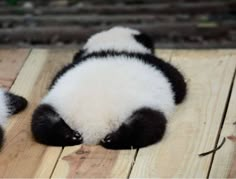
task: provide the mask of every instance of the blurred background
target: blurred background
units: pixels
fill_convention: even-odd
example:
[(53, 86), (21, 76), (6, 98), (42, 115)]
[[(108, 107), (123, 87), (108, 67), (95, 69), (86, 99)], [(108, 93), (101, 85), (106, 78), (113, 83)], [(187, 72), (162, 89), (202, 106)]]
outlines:
[(23, 0), (0, 0), (0, 46), (35, 47), (68, 47), (81, 46), (90, 35), (96, 32), (118, 25), (126, 26), (144, 31), (152, 36), (155, 42), (156, 48), (202, 48), (206, 49), (213, 48), (232, 48), (236, 47), (236, 0), (141, 0), (33, 0), (29, 1)]

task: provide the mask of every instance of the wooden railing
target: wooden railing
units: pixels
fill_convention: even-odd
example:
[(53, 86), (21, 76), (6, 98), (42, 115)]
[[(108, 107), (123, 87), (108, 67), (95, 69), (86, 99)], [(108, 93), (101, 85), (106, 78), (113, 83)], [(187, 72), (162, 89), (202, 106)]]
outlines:
[(33, 5), (23, 0), (19, 0), (18, 6), (7, 5), (7, 1), (0, 1), (0, 45), (35, 46), (64, 46), (79, 45), (85, 41), (92, 33), (118, 25), (128, 26), (134, 28), (144, 31), (152, 36), (155, 41), (156, 47), (167, 48), (229, 48), (236, 47), (236, 0), (212, 0), (208, 1), (200, 0), (128, 0), (92, 0), (88, 1), (64, 0), (57, 1), (53, 0), (45, 1), (35, 0)]

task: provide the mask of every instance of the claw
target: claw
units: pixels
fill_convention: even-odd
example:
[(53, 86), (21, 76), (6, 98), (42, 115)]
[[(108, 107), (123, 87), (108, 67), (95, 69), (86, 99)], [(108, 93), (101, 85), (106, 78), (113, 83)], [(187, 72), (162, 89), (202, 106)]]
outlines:
[(106, 136), (105, 140), (108, 140), (112, 137), (109, 135), (107, 136)]
[(102, 138), (102, 142), (105, 143), (110, 143), (111, 141), (111, 137), (112, 136), (108, 135), (103, 139)]
[(77, 138), (76, 137), (72, 137), (73, 140), (77, 140)]
[(79, 133), (78, 134), (76, 131), (75, 136), (80, 137), (81, 137)]

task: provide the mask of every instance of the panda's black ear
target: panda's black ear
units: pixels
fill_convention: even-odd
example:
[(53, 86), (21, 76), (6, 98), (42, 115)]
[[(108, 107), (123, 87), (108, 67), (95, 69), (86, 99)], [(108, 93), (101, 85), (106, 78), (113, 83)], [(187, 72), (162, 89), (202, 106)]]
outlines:
[(7, 101), (7, 105), (10, 115), (16, 114), (16, 113), (20, 112), (26, 108), (28, 103), (26, 99), (22, 97), (9, 92), (5, 92), (5, 96), (7, 100), (5, 101)]
[(135, 34), (134, 36), (135, 40), (141, 44), (145, 47), (151, 50), (152, 54), (154, 53), (154, 44), (152, 40), (148, 35), (144, 33), (139, 33), (141, 34)]

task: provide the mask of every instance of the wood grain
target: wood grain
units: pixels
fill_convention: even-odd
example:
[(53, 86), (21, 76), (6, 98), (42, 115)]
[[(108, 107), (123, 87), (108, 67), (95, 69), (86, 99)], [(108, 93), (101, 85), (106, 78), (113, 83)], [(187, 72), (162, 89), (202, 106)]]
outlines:
[[(236, 145), (235, 140), (233, 137), (232, 140), (227, 140), (224, 145), (220, 150), (216, 152), (213, 162), (212, 168), (210, 173), (210, 177), (213, 178), (236, 178)], [(222, 130), (220, 134), (220, 137), (219, 142), (221, 142), (223, 138), (223, 137), (232, 136), (236, 136), (236, 126), (233, 124), (236, 120), (236, 112), (235, 108), (236, 104), (236, 79), (234, 79), (234, 84), (231, 95), (228, 108), (227, 111), (226, 116)], [(236, 62), (236, 54), (234, 51), (231, 58), (234, 58)]]
[[(132, 150), (114, 151), (105, 149), (99, 146), (89, 146), (83, 145), (63, 148), (57, 147), (48, 147), (39, 144), (33, 141), (30, 130), (31, 115), (36, 106), (45, 93), (52, 76), (66, 63), (70, 61), (75, 50), (48, 50), (34, 49), (30, 54), (25, 62), (10, 91), (24, 96), (29, 100), (30, 104), (27, 110), (9, 120), (6, 132), (6, 141), (3, 149), (0, 154), (0, 178), (14, 177), (35, 178), (48, 178), (52, 175), (53, 178), (61, 177), (84, 178), (103, 178), (112, 177), (127, 178), (133, 165), (130, 178), (143, 177), (147, 178), (154, 177), (203, 177), (205, 178), (210, 165), (211, 155), (204, 157), (198, 157), (199, 153), (211, 150), (214, 146), (220, 125), (236, 63), (235, 50), (203, 50), (199, 51), (169, 50), (156, 50), (158, 56), (167, 60), (178, 66), (185, 75), (187, 79), (189, 87), (189, 94), (184, 104), (180, 105), (170, 121), (167, 133), (161, 143), (142, 149), (140, 149), (136, 158), (136, 150)], [(235, 177), (235, 142), (227, 140), (224, 146), (216, 153), (210, 177)], [(234, 86), (229, 106), (221, 137), (232, 135), (236, 135), (235, 126), (231, 124), (235, 121), (235, 114), (234, 110), (235, 106), (236, 91)], [(0, 49), (0, 60), (2, 51)]]
[(13, 83), (17, 76), (29, 53), (31, 51), (27, 49), (0, 49), (0, 87), (2, 87), (6, 89), (9, 89)]
[(57, 50), (49, 52), (46, 50), (37, 49), (32, 51), (20, 73), (10, 91), (24, 96), (30, 101), (29, 107), (22, 113), (12, 118), (9, 122), (6, 132), (6, 141), (3, 149), (0, 155), (0, 177), (4, 178), (11, 177), (13, 178), (18, 177), (26, 178), (39, 177), (49, 177), (59, 155), (61, 151), (61, 148), (52, 148), (36, 143), (32, 138), (30, 128), (31, 116), (33, 111), (40, 100), (45, 93), (49, 83), (56, 72), (63, 65), (71, 60), (73, 51), (69, 51), (65, 52), (61, 50)]
[(236, 64), (230, 53), (226, 51), (193, 51), (176, 51), (172, 56), (171, 62), (180, 68), (180, 69), (185, 75), (188, 82), (188, 95), (186, 101), (178, 107), (176, 112), (169, 122), (167, 133), (161, 143), (139, 150), (133, 169), (131, 173), (131, 178), (140, 177), (150, 178), (151, 177), (168, 177), (179, 178), (183, 177), (192, 178), (196, 177), (205, 178), (208, 171), (211, 159), (211, 155), (204, 157), (198, 157), (198, 154), (205, 151), (208, 151), (214, 147), (215, 141), (221, 121), (222, 116), (234, 70)]
[(81, 146), (70, 147), (66, 147), (63, 152), (59, 160), (59, 162), (53, 174), (52, 178), (108, 178), (112, 177), (117, 178), (126, 178), (133, 163), (136, 150), (125, 150), (121, 151), (113, 150), (107, 150), (100, 146), (93, 146), (79, 145)]

